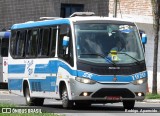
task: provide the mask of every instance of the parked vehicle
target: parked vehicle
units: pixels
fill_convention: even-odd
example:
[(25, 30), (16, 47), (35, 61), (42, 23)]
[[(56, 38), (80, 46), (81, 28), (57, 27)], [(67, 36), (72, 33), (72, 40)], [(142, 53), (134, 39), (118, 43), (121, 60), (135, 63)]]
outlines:
[(4, 32), (0, 32), (0, 88), (7, 89), (8, 87), (8, 76), (7, 78), (8, 74), (8, 51), (9, 43), (10, 31), (6, 31)]

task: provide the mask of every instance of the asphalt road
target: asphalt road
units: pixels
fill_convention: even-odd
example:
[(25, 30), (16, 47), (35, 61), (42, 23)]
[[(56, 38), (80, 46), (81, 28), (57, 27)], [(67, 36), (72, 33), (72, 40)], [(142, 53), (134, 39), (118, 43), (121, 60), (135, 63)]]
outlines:
[[(68, 116), (78, 116), (83, 114), (83, 116), (96, 116), (100, 114), (106, 116), (106, 114), (112, 115), (122, 115), (124, 112), (127, 116), (128, 112), (131, 116), (134, 114), (137, 113), (140, 113), (140, 115), (145, 113), (145, 115), (145, 116), (152, 113), (147, 113), (148, 111), (153, 112), (157, 112), (159, 113), (154, 113), (154, 116), (156, 115), (158, 116), (160, 113), (160, 103), (152, 103), (140, 102), (136, 102), (134, 110), (130, 110), (128, 111), (123, 109), (122, 103), (108, 104), (92, 104), (92, 106), (88, 108), (76, 108), (76, 107), (71, 110), (63, 109), (61, 103), (61, 101), (57, 101), (53, 99), (45, 99), (44, 105), (41, 107), (35, 107), (42, 109), (47, 112), (52, 112), (57, 113), (64, 114)], [(19, 96), (11, 94), (5, 93), (0, 93), (0, 103), (10, 103), (15, 104), (19, 106), (26, 107), (25, 102), (25, 101), (24, 97)], [(144, 113), (142, 113), (143, 111)], [(132, 113), (132, 115), (130, 114)]]

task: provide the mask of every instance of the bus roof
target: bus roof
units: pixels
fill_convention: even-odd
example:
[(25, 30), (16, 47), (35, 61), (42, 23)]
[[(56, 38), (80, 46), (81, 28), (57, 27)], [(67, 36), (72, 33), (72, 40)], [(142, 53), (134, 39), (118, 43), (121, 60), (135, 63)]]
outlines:
[(134, 23), (128, 19), (116, 18), (110, 17), (96, 16), (88, 16), (84, 17), (80, 16), (76, 16), (74, 17), (69, 18), (74, 21), (88, 21), (92, 20), (90, 21), (95, 20), (99, 21), (98, 20), (100, 21), (103, 20), (109, 21), (122, 22)]
[(47, 26), (61, 24), (70, 24), (70, 21), (68, 19), (65, 18), (63, 19), (58, 20), (60, 19), (53, 20), (49, 20), (39, 21), (34, 21), (36, 22), (32, 21), (24, 23), (14, 24), (11, 28), (11, 30), (18, 29), (29, 28), (36, 27)]
[(17, 29), (30, 28), (34, 27), (49, 26), (53, 25), (66, 24), (70, 24), (71, 22), (86, 21), (109, 21), (120, 22), (124, 22), (133, 24), (134, 23), (128, 20), (115, 18), (106, 17), (94, 16), (84, 16), (86, 17), (78, 16), (74, 16), (76, 17), (65, 18), (61, 18), (53, 20), (49, 20), (37, 21), (33, 22), (35, 21), (31, 21), (24, 23), (14, 24), (11, 28), (11, 30)]
[(0, 32), (0, 38), (4, 38), (9, 39), (9, 38), (11, 34), (11, 32), (9, 31), (5, 31), (7, 32)]

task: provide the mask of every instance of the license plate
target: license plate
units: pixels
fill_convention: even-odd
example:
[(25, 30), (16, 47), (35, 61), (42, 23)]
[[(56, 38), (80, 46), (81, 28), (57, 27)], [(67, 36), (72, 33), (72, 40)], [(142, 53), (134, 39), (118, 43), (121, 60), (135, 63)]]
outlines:
[(107, 96), (106, 99), (109, 100), (120, 100), (120, 96)]

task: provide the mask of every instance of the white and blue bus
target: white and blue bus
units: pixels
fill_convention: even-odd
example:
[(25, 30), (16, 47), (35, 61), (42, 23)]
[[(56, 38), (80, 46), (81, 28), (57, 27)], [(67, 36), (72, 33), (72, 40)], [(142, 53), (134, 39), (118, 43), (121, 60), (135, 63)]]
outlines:
[[(62, 100), (62, 104), (64, 108), (70, 108), (75, 105), (80, 106), (89, 106), (93, 103), (110, 103), (123, 102), (124, 108), (129, 109), (134, 108), (135, 100), (142, 100), (145, 98), (147, 83), (147, 74), (143, 48), (142, 43), (146, 42), (146, 38), (144, 37), (142, 42), (136, 26), (133, 22), (112, 18), (95, 16), (83, 16), (84, 13), (77, 13), (76, 15), (72, 15), (72, 17), (24, 23), (18, 24), (14, 24), (11, 29), (11, 34), (9, 55), (8, 78), (9, 78), (8, 87), (11, 92), (25, 97), (27, 105), (43, 105), (44, 99), (47, 98), (53, 98), (58, 100)], [(82, 16), (75, 16), (77, 15), (82, 15)]]
[(8, 75), (8, 51), (9, 43), (10, 31), (4, 31), (0, 32), (0, 89), (4, 88), (7, 89), (8, 85), (7, 87), (8, 81), (8, 77), (7, 79)]

